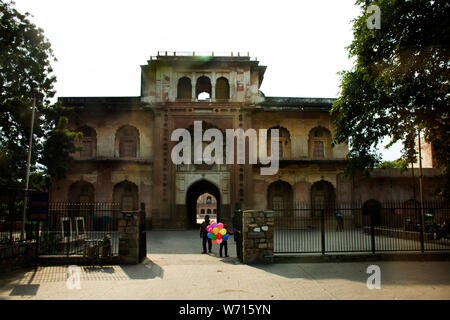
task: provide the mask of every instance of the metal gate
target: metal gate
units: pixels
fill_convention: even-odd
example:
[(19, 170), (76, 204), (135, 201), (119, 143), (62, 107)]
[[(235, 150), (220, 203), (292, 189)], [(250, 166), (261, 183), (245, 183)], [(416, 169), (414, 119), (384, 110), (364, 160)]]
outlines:
[(79, 203), (65, 202), (55, 203), (49, 203), (47, 220), (42, 222), (39, 234), (39, 256), (52, 255), (81, 256), (88, 258), (109, 257), (118, 254), (118, 219), (120, 211), (120, 207), (118, 203)]
[(139, 230), (139, 262), (142, 262), (145, 258), (147, 254), (147, 245), (146, 247), (147, 242), (146, 235), (145, 226), (146, 222), (145, 215), (145, 203), (141, 203), (140, 217)]
[[(274, 254), (309, 253), (322, 253), (368, 252), (405, 251), (433, 251), (442, 250), (450, 251), (450, 233), (447, 228), (450, 221), (450, 202), (430, 201), (424, 202), (422, 207), (418, 202), (379, 202), (372, 200), (363, 204), (359, 203), (348, 203), (313, 205), (309, 203), (296, 203), (293, 209), (275, 209), (274, 248)], [(422, 228), (421, 214), (422, 210), (424, 217), (424, 228)]]

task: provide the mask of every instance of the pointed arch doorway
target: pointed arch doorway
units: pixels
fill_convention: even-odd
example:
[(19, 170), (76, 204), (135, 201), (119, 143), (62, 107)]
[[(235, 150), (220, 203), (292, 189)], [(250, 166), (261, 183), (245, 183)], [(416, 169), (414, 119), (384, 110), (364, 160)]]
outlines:
[(192, 184), (188, 189), (186, 195), (187, 223), (186, 225), (188, 229), (198, 228), (197, 219), (197, 201), (199, 197), (203, 194), (208, 193), (214, 196), (217, 202), (217, 220), (221, 219), (220, 218), (221, 212), (221, 198), (220, 191), (216, 185), (208, 181), (203, 179)]
[(268, 188), (267, 194), (267, 198), (268, 202), (267, 207), (270, 210), (284, 210), (293, 208), (293, 191), (291, 185), (287, 182), (279, 180), (270, 184)]

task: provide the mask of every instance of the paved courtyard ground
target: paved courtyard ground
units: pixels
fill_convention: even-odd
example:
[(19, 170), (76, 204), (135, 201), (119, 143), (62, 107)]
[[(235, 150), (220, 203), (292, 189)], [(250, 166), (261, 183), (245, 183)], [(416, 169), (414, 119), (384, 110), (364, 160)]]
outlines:
[[(0, 274), (0, 299), (205, 299), (209, 300), (248, 299), (450, 299), (450, 262), (400, 262), (304, 263), (279, 263), (270, 265), (248, 266), (238, 262), (233, 240), (229, 241), (230, 258), (220, 258), (218, 245), (213, 245), (213, 252), (209, 254), (201, 254), (201, 240), (197, 231), (182, 231), (174, 232), (152, 231), (148, 233), (148, 255), (143, 264), (130, 266), (80, 266), (81, 276), (80, 289), (68, 289), (66, 284), (67, 274), (67, 266), (50, 266), (4, 274)], [(377, 264), (381, 269), (381, 290), (369, 290), (365, 284), (369, 275), (365, 272), (370, 264)]]

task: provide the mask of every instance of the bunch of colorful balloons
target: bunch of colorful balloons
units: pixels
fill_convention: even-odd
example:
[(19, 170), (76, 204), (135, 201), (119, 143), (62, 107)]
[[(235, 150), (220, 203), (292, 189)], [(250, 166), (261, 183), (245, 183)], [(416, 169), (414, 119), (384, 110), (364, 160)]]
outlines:
[(221, 241), (225, 241), (228, 240), (229, 234), (228, 236), (227, 231), (224, 227), (223, 223), (217, 223), (211, 220), (209, 226), (205, 229), (209, 232), (208, 233), (207, 237), (211, 239), (213, 243), (217, 243), (219, 244), (223, 242)]

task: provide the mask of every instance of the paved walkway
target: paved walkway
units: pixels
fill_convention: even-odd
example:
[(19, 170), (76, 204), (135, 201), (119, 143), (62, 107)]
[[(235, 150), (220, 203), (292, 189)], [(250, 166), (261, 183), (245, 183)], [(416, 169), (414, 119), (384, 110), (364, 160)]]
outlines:
[(208, 299), (394, 299), (450, 299), (450, 262), (377, 262), (381, 269), (381, 290), (369, 290), (366, 285), (367, 276), (366, 269), (371, 263), (283, 263), (261, 266), (248, 266), (237, 262), (233, 240), (229, 241), (231, 257), (227, 258), (218, 257), (218, 245), (213, 245), (213, 252), (209, 254), (201, 254), (201, 239), (196, 231), (183, 231), (173, 232), (153, 231), (148, 233), (148, 256), (143, 264), (132, 266), (81, 267), (81, 289), (67, 289), (66, 276), (67, 267), (61, 266), (41, 267), (37, 270), (26, 270), (13, 273), (0, 275), (0, 299)]

